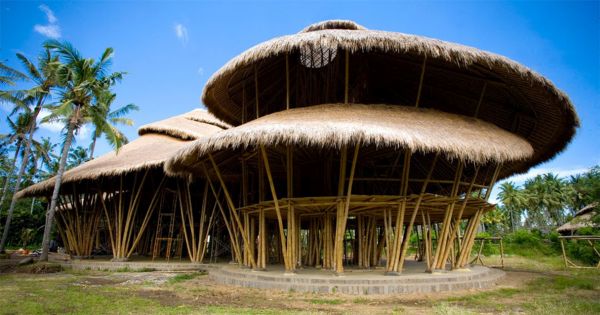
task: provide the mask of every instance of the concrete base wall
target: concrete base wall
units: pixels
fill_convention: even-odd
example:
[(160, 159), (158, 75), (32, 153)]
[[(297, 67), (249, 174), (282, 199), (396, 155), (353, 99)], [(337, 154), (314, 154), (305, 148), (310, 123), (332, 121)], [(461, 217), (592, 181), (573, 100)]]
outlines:
[(364, 274), (359, 277), (351, 276), (345, 276), (339, 277), (325, 272), (321, 275), (285, 275), (281, 273), (277, 274), (266, 272), (243, 270), (237, 270), (227, 267), (210, 271), (209, 276), (215, 281), (222, 284), (265, 289), (277, 289), (288, 291), (323, 293), (366, 294), (397, 294), (426, 293), (489, 288), (495, 285), (496, 281), (504, 275), (504, 271), (477, 266), (468, 270), (452, 271), (442, 273), (426, 274), (416, 274), (393, 276), (385, 276), (375, 271), (371, 274)]

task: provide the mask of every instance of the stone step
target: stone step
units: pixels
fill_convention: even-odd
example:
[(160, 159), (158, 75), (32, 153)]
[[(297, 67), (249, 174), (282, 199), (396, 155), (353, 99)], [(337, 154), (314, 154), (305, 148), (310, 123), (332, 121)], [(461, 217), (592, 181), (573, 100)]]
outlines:
[(237, 272), (229, 270), (210, 270), (210, 278), (221, 284), (256, 288), (263, 289), (267, 288), (288, 291), (325, 293), (366, 294), (388, 294), (411, 293), (428, 293), (448, 291), (489, 288), (493, 286), (498, 279), (504, 275), (503, 271), (486, 268), (476, 275), (451, 278), (436, 278), (429, 274), (427, 282), (420, 278), (418, 282), (408, 281), (404, 278), (398, 278), (390, 280), (362, 280), (357, 283), (354, 279), (350, 281), (346, 279), (322, 279), (325, 281), (313, 281), (318, 279), (308, 279), (297, 276), (282, 277), (272, 276), (268, 277), (253, 274), (249, 272)]

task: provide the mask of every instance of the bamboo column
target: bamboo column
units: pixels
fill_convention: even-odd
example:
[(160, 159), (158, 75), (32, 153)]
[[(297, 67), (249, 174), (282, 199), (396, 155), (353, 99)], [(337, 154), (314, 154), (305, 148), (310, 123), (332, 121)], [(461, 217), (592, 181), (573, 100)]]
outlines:
[[(140, 202), (141, 194), (145, 186), (146, 179), (149, 171), (145, 170), (140, 181), (136, 172), (130, 191), (125, 190), (123, 184), (123, 175), (120, 176), (120, 181), (119, 190), (108, 194), (104, 194), (100, 200), (103, 207), (111, 241), (113, 253), (113, 260), (118, 261), (127, 260), (134, 252), (140, 240), (157, 205), (159, 197), (162, 192), (166, 176), (163, 176), (157, 187), (152, 187), (153, 191), (150, 197), (150, 201), (147, 209), (141, 221), (135, 225), (139, 227), (137, 233), (134, 233), (134, 224), (136, 220)], [(108, 207), (105, 199), (110, 200)], [(112, 215), (109, 214), (109, 206), (111, 209)]]
[[(345, 200), (345, 204), (338, 200), (338, 209), (336, 221), (336, 225), (335, 254), (335, 270), (337, 274), (343, 273), (344, 269), (343, 269), (344, 243), (345, 232), (349, 209), (351, 201), (352, 188), (356, 166), (360, 145), (358, 142), (355, 147), (350, 173), (347, 190), (347, 194)], [(345, 172), (345, 164), (343, 164), (344, 174)], [(339, 180), (345, 180), (342, 176)], [(343, 183), (339, 185), (343, 188)]]
[(271, 172), (267, 154), (265, 148), (261, 144), (260, 149), (262, 156), (265, 169), (269, 183), (276, 212), (279, 229), (279, 236), (281, 244), (281, 251), (283, 254), (283, 258), (286, 272), (293, 272), (293, 267), (291, 266), (290, 257), (286, 254), (288, 253), (287, 248), (286, 239), (280, 207), (276, 192), (274, 183)]
[[(400, 195), (404, 199), (399, 203), (397, 212), (395, 230), (392, 242), (391, 243), (391, 248), (388, 248), (388, 259), (386, 267), (386, 272), (392, 274), (399, 273), (399, 261), (401, 254), (401, 245), (404, 241), (403, 236), (404, 219), (406, 210), (406, 201), (408, 190), (408, 183), (410, 171), (410, 165), (412, 153), (410, 149), (406, 149), (404, 153), (404, 157), (402, 175), (400, 189)], [(389, 232), (393, 231), (391, 227), (391, 212), (390, 213), (388, 223), (390, 227), (388, 228)], [(410, 233), (406, 236), (409, 237)]]
[(447, 247), (450, 243), (448, 241), (449, 235), (451, 228), (450, 226), (453, 218), (453, 214), (456, 201), (455, 200), (457, 196), (459, 190), (464, 164), (462, 161), (459, 161), (455, 174), (455, 176), (450, 195), (452, 201), (446, 208), (444, 219), (442, 223), (442, 228), (441, 235), (438, 235), (438, 243), (432, 265), (433, 265), (433, 268), (439, 269), (443, 269), (446, 263), (442, 256), (446, 253)]
[[(249, 240), (246, 233), (246, 230), (242, 224), (238, 215), (237, 211), (226, 186), (219, 169), (211, 154), (209, 152), (208, 156), (213, 168), (220, 183), (226, 199), (229, 209), (237, 224), (237, 226), (242, 236), (244, 249), (249, 248)], [(256, 268), (256, 262), (253, 253), (249, 253), (250, 264), (252, 268)], [(206, 172), (206, 173), (208, 177), (208, 173)]]
[(206, 166), (202, 163), (203, 170), (205, 175), (207, 184), (208, 184), (215, 199), (215, 202), (220, 211), (224, 223), (230, 239), (232, 251), (233, 256), (236, 262), (240, 264), (242, 263), (242, 259), (241, 254), (239, 251), (240, 248), (238, 244), (238, 240), (235, 236), (231, 227), (235, 224), (229, 220), (221, 203), (219, 199), (219, 194), (214, 187), (207, 170)]
[(401, 252), (400, 257), (398, 261), (397, 268), (393, 271), (397, 272), (401, 272), (403, 267), (404, 261), (409, 244), (409, 241), (415, 219), (426, 190), (429, 182), (431, 178), (439, 157), (439, 151), (433, 159), (431, 167), (425, 180), (419, 195), (415, 204), (415, 207), (411, 216), (411, 219), (407, 228), (404, 234), (405, 236), (402, 243), (401, 248)]
[[(470, 219), (468, 224), (467, 229), (463, 238), (463, 243), (459, 253), (458, 258), (455, 262), (455, 268), (463, 268), (467, 264), (470, 253), (477, 233), (476, 233), (482, 214), (483, 216), (484, 208), (478, 210), (474, 216)], [(492, 189), (498, 177), (501, 167), (500, 163), (496, 167), (491, 180), (486, 190), (484, 200), (488, 201)]]

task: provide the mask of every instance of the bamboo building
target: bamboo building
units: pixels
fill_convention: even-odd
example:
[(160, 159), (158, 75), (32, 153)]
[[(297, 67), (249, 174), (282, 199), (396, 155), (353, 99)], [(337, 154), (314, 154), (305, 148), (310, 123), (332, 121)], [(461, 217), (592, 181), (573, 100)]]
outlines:
[[(580, 123), (570, 99), (543, 76), (505, 57), (462, 45), (406, 34), (369, 30), (353, 22), (335, 20), (310, 25), (298, 33), (262, 42), (230, 60), (208, 80), (201, 98), (209, 113), (198, 110), (139, 128), (140, 137), (113, 153), (97, 158), (65, 173), (57, 224), (71, 254), (86, 257), (102, 242), (110, 247), (115, 260), (126, 260), (134, 254), (187, 255), (192, 262), (202, 262), (211, 246), (225, 241), (232, 261), (255, 270), (268, 270), (270, 266), (281, 265), (290, 274), (298, 269), (316, 267), (342, 274), (345, 268), (381, 268), (389, 275), (399, 275), (413, 250), (424, 271), (465, 268), (483, 215), (495, 206), (488, 200), (495, 183), (552, 158), (566, 147)], [(176, 220), (169, 224), (172, 245), (181, 249), (164, 249), (160, 214), (167, 208)], [(49, 196), (55, 182), (51, 179), (20, 191), (20, 196)]]

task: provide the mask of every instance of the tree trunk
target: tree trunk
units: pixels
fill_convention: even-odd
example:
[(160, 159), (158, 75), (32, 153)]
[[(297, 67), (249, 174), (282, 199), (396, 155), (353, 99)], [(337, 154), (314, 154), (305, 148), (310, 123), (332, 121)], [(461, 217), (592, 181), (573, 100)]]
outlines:
[(94, 158), (94, 152), (97, 139), (96, 132), (94, 132), (92, 143), (90, 147), (90, 155), (89, 160), (93, 160)]
[(6, 198), (11, 177), (12, 177), (17, 162), (18, 154), (20, 151), (21, 145), (21, 141), (19, 140), (16, 147), (15, 154), (13, 161), (13, 164), (8, 173), (5, 180), (4, 187), (2, 192), (2, 196), (0, 200), (0, 214), (3, 207), (4, 202)]
[(46, 215), (46, 220), (43, 237), (42, 248), (42, 252), (39, 261), (47, 261), (48, 259), (50, 236), (57, 203), (62, 182), (63, 173), (64, 173), (69, 150), (72, 143), (75, 126), (74, 118), (71, 118), (68, 126), (66, 139), (63, 148), (59, 164), (59, 168), (57, 173), (50, 205)]
[(20, 188), (21, 181), (26, 169), (31, 151), (31, 145), (33, 141), (33, 135), (35, 131), (36, 124), (36, 120), (38, 115), (41, 110), (41, 102), (43, 102), (43, 97), (38, 103), (33, 113), (29, 127), (28, 134), (28, 138), (25, 144), (25, 148), (21, 163), (14, 188), (11, 203), (7, 215), (3, 232), (2, 238), (0, 242), (0, 253), (4, 253), (9, 230), (17, 200), (16, 195)]

